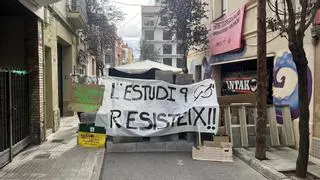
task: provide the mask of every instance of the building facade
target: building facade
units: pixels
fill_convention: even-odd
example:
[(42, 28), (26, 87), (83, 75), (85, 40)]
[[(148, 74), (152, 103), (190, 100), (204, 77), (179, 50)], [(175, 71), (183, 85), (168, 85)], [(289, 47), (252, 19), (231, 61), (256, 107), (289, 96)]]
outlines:
[(128, 44), (123, 42), (123, 40), (119, 37), (116, 42), (115, 45), (115, 56), (116, 54), (115, 61), (115, 66), (119, 66), (127, 64), (131, 64), (133, 61), (134, 56), (133, 55), (133, 50), (132, 48), (128, 46)]
[[(70, 100), (72, 77), (73, 74), (79, 74), (92, 76), (96, 76), (96, 63), (95, 58), (88, 53), (85, 31), (87, 25), (86, 0), (5, 0), (0, 2), (0, 20), (2, 24), (0, 31), (1, 40), (0, 47), (0, 80), (2, 84), (0, 88), (1, 106), (1, 116), (0, 131), (1, 135), (0, 150), (0, 167), (11, 161), (13, 156), (30, 144), (39, 144), (46, 140), (47, 134), (58, 130), (60, 118), (64, 116), (74, 115), (74, 112), (70, 111), (68, 107)], [(12, 129), (8, 128), (11, 123)]]
[[(44, 81), (43, 77), (44, 73), (43, 46), (43, 27), (42, 23), (43, 15), (42, 16), (43, 9), (38, 4), (32, 3), (31, 5), (29, 1), (5, 0), (0, 2), (0, 21), (2, 25), (0, 28), (1, 43), (0, 41), (0, 100), (0, 135), (1, 139), (0, 144), (0, 168), (10, 162), (15, 155), (31, 143), (38, 144), (45, 140), (45, 132), (43, 128), (45, 120), (45, 98)], [(31, 11), (30, 7), (37, 10)]]
[(146, 43), (153, 49), (157, 52), (158, 56), (156, 59), (161, 63), (175, 67), (182, 68), (184, 64), (183, 59), (182, 49), (181, 49), (179, 44), (175, 39), (173, 34), (167, 31), (166, 31), (164, 27), (159, 25), (161, 18), (159, 14), (160, 8), (161, 10), (161, 5), (160, 1), (155, 1), (155, 6), (142, 6), (141, 14), (142, 20), (142, 32), (141, 39), (142, 43)]
[(95, 64), (95, 59), (87, 52), (87, 43), (85, 40), (86, 36), (82, 30), (87, 28), (86, 0), (74, 0), (70, 1), (64, 0), (59, 0), (61, 1), (49, 5), (45, 9), (44, 30), (45, 68), (46, 76), (45, 74), (46, 98), (46, 127), (49, 132), (51, 131), (55, 132), (59, 127), (59, 123), (60, 117), (73, 115), (75, 112), (70, 111), (68, 107), (71, 96), (72, 74), (91, 75), (96, 75), (96, 68), (91, 66)]
[[(217, 92), (218, 96), (223, 96), (241, 94), (253, 94), (256, 90), (257, 46), (257, 1), (253, 0), (242, 0), (238, 1), (224, 0), (219, 1), (208, 1), (210, 11), (208, 13), (209, 18), (211, 18), (213, 22), (217, 22), (224, 18), (231, 18), (237, 16), (234, 14), (241, 14), (241, 8), (244, 7), (243, 23), (239, 26), (243, 28), (238, 31), (225, 31), (223, 35), (226, 39), (215, 46), (222, 46), (222, 51), (230, 47), (222, 44), (235, 41), (229, 37), (235, 37), (233, 33), (241, 33), (238, 40), (239, 44), (239, 48), (230, 50), (220, 53), (213, 52), (209, 50), (202, 52), (190, 52), (188, 59), (188, 64), (189, 72), (193, 74), (195, 81), (199, 81), (206, 77), (213, 76), (216, 82)], [(293, 62), (292, 56), (288, 48), (288, 42), (286, 38), (281, 38), (278, 32), (274, 32), (267, 30), (267, 58), (268, 80), (268, 104), (281, 105), (289, 105), (291, 110), (295, 135), (297, 149), (299, 142), (299, 134), (298, 129), (299, 119), (298, 82), (297, 69)], [(317, 105), (316, 96), (317, 81), (316, 68), (317, 50), (314, 45), (310, 27), (305, 34), (304, 46), (307, 56), (309, 69), (308, 72), (308, 85), (310, 117), (310, 122), (309, 127), (312, 138), (311, 147), (311, 153), (313, 156), (320, 157), (318, 152), (319, 144), (318, 133), (319, 133), (316, 109)], [(231, 80), (248, 80), (249, 84), (247, 89), (235, 85)], [(281, 124), (281, 113), (276, 108), (277, 120)], [(203, 66), (203, 57), (209, 62), (207, 66)], [(267, 16), (271, 16), (271, 10), (267, 9)], [(210, 27), (210, 21), (206, 24)]]

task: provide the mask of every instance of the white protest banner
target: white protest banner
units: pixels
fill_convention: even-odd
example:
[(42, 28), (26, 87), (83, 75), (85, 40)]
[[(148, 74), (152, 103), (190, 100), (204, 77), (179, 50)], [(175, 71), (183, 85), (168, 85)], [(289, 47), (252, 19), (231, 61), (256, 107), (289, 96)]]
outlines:
[(219, 110), (219, 106), (217, 100), (215, 82), (210, 79), (205, 80), (201, 82), (189, 85), (177, 85), (158, 80), (150, 80), (132, 79), (112, 77), (105, 77), (100, 80), (101, 84), (105, 86), (105, 91), (102, 105), (97, 113), (95, 122), (96, 126), (104, 126), (106, 129), (106, 134), (112, 136), (143, 136), (147, 137), (154, 136), (159, 136), (183, 132), (199, 132), (212, 133), (216, 134), (218, 130)]

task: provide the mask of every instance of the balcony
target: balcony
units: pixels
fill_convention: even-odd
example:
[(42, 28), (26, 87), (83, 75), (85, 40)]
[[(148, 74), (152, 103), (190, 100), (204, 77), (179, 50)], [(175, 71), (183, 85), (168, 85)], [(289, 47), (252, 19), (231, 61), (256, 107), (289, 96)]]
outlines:
[(158, 14), (161, 9), (161, 7), (159, 6), (142, 6), (142, 9), (141, 10), (143, 15), (150, 14), (148, 15), (152, 14), (150, 15)]
[(71, 0), (70, 3), (67, 3), (67, 17), (72, 25), (77, 29), (85, 29), (87, 24), (88, 18), (87, 20), (86, 2), (85, 0)]
[(89, 61), (88, 60), (88, 55), (89, 57), (88, 53), (82, 50), (79, 50), (78, 55), (77, 59), (78, 57), (78, 63), (82, 65), (87, 66)]
[(33, 6), (32, 5), (38, 8), (49, 5), (50, 4), (52, 4), (60, 1), (62, 0), (18, 0), (28, 8), (28, 4), (29, 5)]

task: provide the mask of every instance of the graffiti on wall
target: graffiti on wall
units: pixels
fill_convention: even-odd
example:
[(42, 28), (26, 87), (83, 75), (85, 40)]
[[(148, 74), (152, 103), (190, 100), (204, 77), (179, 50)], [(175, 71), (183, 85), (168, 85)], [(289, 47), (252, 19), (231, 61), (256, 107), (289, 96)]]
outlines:
[[(274, 79), (273, 86), (273, 102), (276, 106), (283, 105), (289, 105), (290, 107), (292, 119), (297, 119), (300, 113), (299, 110), (298, 86), (298, 78), (296, 66), (293, 60), (292, 54), (288, 52), (284, 52), (281, 56), (276, 58), (276, 62), (275, 62), (273, 75)], [(310, 104), (312, 92), (312, 76), (309, 66), (308, 69), (308, 100)], [(283, 120), (282, 115), (280, 108), (276, 108), (276, 114), (278, 123), (282, 124)]]

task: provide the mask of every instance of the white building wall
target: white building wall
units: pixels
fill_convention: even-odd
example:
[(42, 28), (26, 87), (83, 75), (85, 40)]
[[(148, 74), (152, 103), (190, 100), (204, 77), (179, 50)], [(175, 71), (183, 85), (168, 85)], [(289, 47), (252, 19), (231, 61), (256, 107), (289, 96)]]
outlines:
[[(153, 44), (156, 51), (158, 51), (159, 55), (159, 62), (163, 63), (163, 58), (171, 58), (172, 60), (172, 65), (173, 67), (177, 67), (177, 58), (181, 58), (184, 56), (182, 55), (177, 54), (177, 44), (167, 40), (163, 40), (163, 33), (164, 27), (159, 26), (160, 20), (160, 18), (157, 13), (160, 9), (159, 3), (155, 5), (157, 6), (143, 6), (142, 9), (142, 35), (141, 39), (145, 41), (145, 31), (148, 30), (154, 30), (154, 40), (147, 40), (148, 43)], [(163, 54), (163, 45), (166, 44), (171, 44), (172, 46), (172, 53), (170, 54)], [(155, 26), (145, 26), (143, 22), (147, 22), (147, 20), (154, 20), (155, 24), (158, 24)]]
[(163, 30), (161, 29), (156, 29), (154, 32), (154, 40), (161, 41), (163, 40)]
[(177, 59), (176, 58), (172, 58), (172, 65), (173, 67), (177, 67)]

